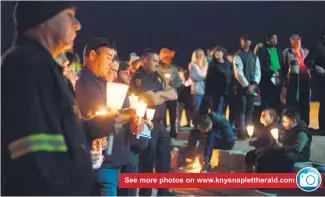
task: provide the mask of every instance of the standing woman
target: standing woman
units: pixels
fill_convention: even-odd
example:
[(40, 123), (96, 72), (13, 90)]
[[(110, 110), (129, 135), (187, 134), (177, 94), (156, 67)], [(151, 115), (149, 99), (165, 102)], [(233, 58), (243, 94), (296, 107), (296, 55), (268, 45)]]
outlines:
[(201, 49), (197, 49), (193, 52), (192, 57), (192, 59), (189, 65), (190, 77), (190, 78), (192, 82), (191, 88), (191, 92), (193, 103), (193, 108), (194, 106), (193, 113), (194, 111), (193, 116), (194, 123), (196, 122), (196, 118), (198, 115), (202, 101), (205, 91), (205, 80), (208, 68), (208, 65), (206, 57), (204, 51)]
[(205, 84), (205, 96), (212, 98), (212, 111), (221, 113), (225, 114), (226, 109), (225, 102), (225, 98), (228, 93), (229, 87), (232, 77), (232, 71), (231, 69), (232, 65), (227, 59), (228, 54), (225, 48), (219, 46), (214, 49), (213, 54), (213, 58), (209, 66), (207, 73)]

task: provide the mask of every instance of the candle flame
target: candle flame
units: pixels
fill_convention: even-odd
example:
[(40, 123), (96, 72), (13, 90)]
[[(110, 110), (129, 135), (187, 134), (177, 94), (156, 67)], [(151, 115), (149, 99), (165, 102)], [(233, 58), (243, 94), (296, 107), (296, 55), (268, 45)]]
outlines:
[(250, 137), (252, 137), (252, 136), (254, 133), (254, 126), (250, 125), (251, 126), (247, 126), (247, 132)]
[(201, 165), (198, 157), (196, 157), (193, 163), (190, 167), (192, 168), (190, 171), (190, 172), (195, 173), (199, 173), (201, 170), (202, 166)]
[(95, 112), (96, 116), (100, 115), (104, 115), (108, 113), (107, 110), (103, 108), (104, 109), (100, 109), (102, 110), (96, 112), (96, 114)]

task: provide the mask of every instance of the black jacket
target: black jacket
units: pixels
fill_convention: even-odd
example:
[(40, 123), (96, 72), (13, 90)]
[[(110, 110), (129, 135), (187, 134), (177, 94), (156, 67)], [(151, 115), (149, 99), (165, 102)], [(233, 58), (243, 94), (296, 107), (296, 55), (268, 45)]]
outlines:
[(233, 74), (232, 71), (232, 67), (231, 63), (225, 60), (225, 62), (223, 63), (218, 62), (214, 57), (211, 63), (209, 63), (206, 79), (205, 88), (205, 94), (209, 95), (210, 96), (222, 96), (227, 94), (229, 89)]
[[(20, 37), (16, 43), (4, 56), (2, 62), (2, 135), (1, 139), (2, 151), (2, 195), (36, 195), (47, 196), (52, 195), (63, 196), (89, 195), (93, 185), (93, 170), (85, 136), (80, 123), (74, 111), (74, 97), (62, 74), (62, 68), (55, 61), (50, 54), (38, 41), (25, 37)], [(22, 148), (14, 145), (21, 144)]]

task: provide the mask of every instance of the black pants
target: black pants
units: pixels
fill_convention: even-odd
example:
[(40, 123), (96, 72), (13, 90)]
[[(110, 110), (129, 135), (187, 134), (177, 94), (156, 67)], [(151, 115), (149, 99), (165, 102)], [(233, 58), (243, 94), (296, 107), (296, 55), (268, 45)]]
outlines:
[(325, 76), (323, 75), (317, 75), (316, 77), (318, 89), (319, 91), (319, 99), (320, 103), (319, 110), (318, 119), (319, 125), (319, 129), (324, 130), (325, 130)]
[[(154, 127), (151, 133), (151, 138), (147, 147), (140, 153), (139, 158), (139, 173), (153, 173), (153, 169), (155, 166), (156, 173), (167, 173), (170, 171), (171, 155), (170, 139), (167, 131), (164, 124), (156, 122), (154, 122)], [(152, 192), (152, 188), (140, 188), (139, 192), (139, 196), (151, 196)], [(168, 194), (169, 190), (165, 188), (159, 188), (157, 196), (165, 196)]]
[[(130, 159), (130, 163), (122, 166), (121, 169), (120, 173), (137, 173), (138, 171), (138, 164), (139, 160), (138, 159), (138, 155), (136, 154), (132, 154)], [(118, 196), (137, 196), (137, 188), (119, 188), (118, 191)]]
[[(309, 72), (307, 70), (305, 71), (300, 71), (299, 76), (296, 74), (290, 74), (288, 78), (287, 97), (287, 107), (294, 108), (295, 108), (299, 111), (301, 119), (307, 123), (307, 125), (309, 125), (310, 105), (310, 88), (311, 80)], [(298, 99), (297, 97), (298, 94)]]
[[(171, 101), (166, 101), (166, 106), (169, 112), (170, 132), (170, 137), (176, 138), (178, 131), (178, 102), (177, 100), (173, 100)], [(165, 121), (165, 127), (167, 124), (165, 119)]]
[(246, 136), (246, 125), (250, 124), (252, 122), (252, 118), (254, 107), (254, 97), (249, 95), (245, 95), (241, 94), (243, 95), (237, 95), (236, 98), (236, 109), (235, 124), (238, 131), (238, 134), (237, 132), (238, 137), (242, 138)]
[(281, 87), (280, 85), (276, 86), (270, 81), (271, 82), (264, 82), (264, 84), (261, 84), (260, 90), (261, 98), (261, 102), (262, 110), (266, 109), (267, 108), (271, 108), (277, 111), (278, 114), (281, 114), (281, 104), (280, 99)]

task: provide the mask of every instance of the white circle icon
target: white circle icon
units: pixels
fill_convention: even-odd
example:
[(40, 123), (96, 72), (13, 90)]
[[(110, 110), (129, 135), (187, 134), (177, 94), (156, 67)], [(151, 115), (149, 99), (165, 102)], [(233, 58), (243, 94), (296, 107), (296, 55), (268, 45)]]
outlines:
[(315, 168), (309, 167), (308, 167), (301, 169), (297, 174), (296, 179), (296, 183), (299, 188), (303, 191), (307, 192), (311, 192), (317, 190), (319, 187), (322, 181), (322, 177), (320, 173)]

